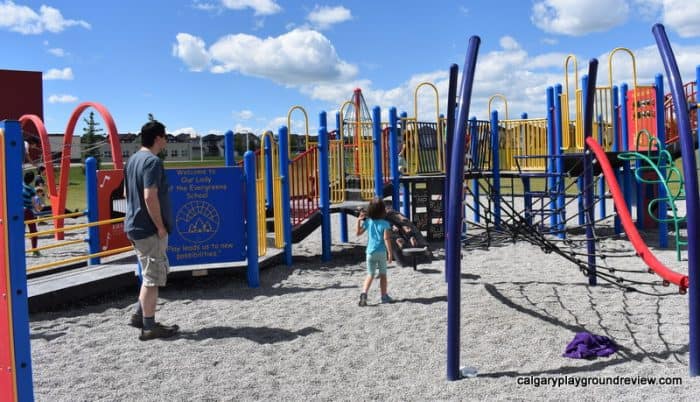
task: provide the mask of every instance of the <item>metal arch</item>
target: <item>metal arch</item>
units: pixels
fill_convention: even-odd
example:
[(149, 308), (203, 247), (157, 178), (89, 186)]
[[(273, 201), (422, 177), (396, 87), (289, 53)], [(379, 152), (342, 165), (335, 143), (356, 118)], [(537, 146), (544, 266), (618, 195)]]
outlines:
[(50, 141), (44, 124), (39, 116), (31, 114), (26, 114), (19, 117), (20, 127), (24, 127), (27, 123), (31, 123), (36, 129), (40, 138), (42, 150), (42, 159), (43, 157), (48, 190), (49, 200), (58, 195), (56, 185)]
[(488, 114), (490, 117), (491, 113), (491, 104), (494, 99), (498, 97), (499, 98), (503, 101), (505, 109), (505, 120), (508, 120), (508, 105), (507, 100), (505, 96), (497, 93), (491, 96), (488, 101)]
[(418, 84), (414, 92), (414, 116), (418, 122), (418, 92), (422, 86), (430, 86), (434, 90), (436, 99), (436, 122), (439, 122), (440, 118), (439, 109), (439, 93), (437, 87), (433, 83), (425, 81), (427, 82), (422, 82)]
[(436, 133), (438, 141), (438, 160), (439, 168), (443, 173), (445, 170), (445, 163), (443, 151), (444, 147), (444, 134), (442, 131), (442, 126), (440, 123), (439, 101), (440, 101), (438, 88), (433, 83), (425, 81), (418, 84), (414, 92), (414, 114), (416, 125), (419, 121), (418, 116), (418, 93), (421, 87), (428, 86), (432, 88), (435, 94), (436, 116)]
[(565, 82), (566, 94), (569, 98), (569, 84), (568, 79), (569, 75), (568, 68), (570, 59), (574, 61), (574, 85), (575, 83), (574, 91), (578, 90), (578, 65), (576, 56), (572, 54), (568, 54), (564, 62)]
[[(339, 139), (342, 140), (343, 145), (344, 143), (344, 137), (345, 139), (344, 131), (345, 121), (344, 116), (344, 112), (345, 108), (347, 105), (351, 105), (355, 108), (355, 105), (353, 101), (345, 101), (341, 106), (339, 110), (340, 112), (340, 124), (339, 131), (338, 136), (339, 134)], [(358, 113), (357, 109), (355, 112)]]
[[(634, 91), (633, 92), (633, 108), (632, 112), (634, 117), (634, 132), (637, 133), (637, 118), (636, 114), (637, 104), (637, 96), (636, 92), (637, 86), (637, 77), (636, 60), (634, 54), (630, 49), (622, 47), (618, 47), (609, 52), (608, 59), (608, 69), (609, 83), (610, 89), (612, 92), (613, 84), (612, 61), (614, 54), (620, 51), (626, 52), (630, 57), (632, 62)], [(611, 115), (614, 116), (614, 113)]]
[(615, 53), (619, 51), (623, 51), (630, 55), (632, 63), (633, 73), (633, 79), (634, 87), (637, 88), (637, 77), (636, 62), (634, 54), (630, 49), (622, 47), (617, 47), (610, 52), (608, 56), (609, 80), (609, 84), (611, 88), (613, 86), (612, 65), (612, 59)]
[[(114, 169), (123, 169), (123, 162), (120, 144), (116, 125), (110, 113), (102, 104), (95, 102), (88, 101), (80, 104), (75, 108), (70, 117), (64, 135), (63, 147), (61, 159), (59, 184), (58, 189), (60, 190), (55, 198), (51, 197), (52, 208), (57, 211), (65, 211), (67, 197), (70, 165), (70, 151), (72, 144), (72, 139), (76, 124), (80, 116), (87, 108), (91, 107), (97, 111), (104, 121), (111, 148)], [(55, 228), (63, 228), (63, 219), (56, 219)], [(63, 240), (64, 237), (62, 232), (57, 232), (55, 236), (56, 240)]]
[[(289, 110), (287, 116), (287, 126), (291, 132), (292, 128), (291, 121), (291, 115), (294, 110), (299, 110), (303, 113), (305, 121), (305, 149), (308, 150), (309, 148), (309, 123), (308, 114), (302, 106), (298, 105), (293, 105)], [(288, 153), (291, 158), (291, 141), (288, 143), (289, 147)]]

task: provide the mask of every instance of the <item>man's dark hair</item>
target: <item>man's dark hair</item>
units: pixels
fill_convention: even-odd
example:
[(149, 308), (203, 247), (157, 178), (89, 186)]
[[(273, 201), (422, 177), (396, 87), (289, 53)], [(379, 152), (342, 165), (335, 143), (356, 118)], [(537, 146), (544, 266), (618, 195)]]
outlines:
[(144, 147), (150, 148), (154, 145), (156, 137), (162, 136), (166, 136), (165, 126), (157, 120), (152, 120), (143, 125), (140, 132), (141, 138), (141, 142)]
[(24, 184), (31, 185), (35, 178), (35, 176), (34, 172), (30, 171), (27, 171), (24, 175), (23, 179), (24, 183)]
[(40, 175), (47, 169), (42, 165), (40, 165), (37, 170), (38, 170), (38, 174), (40, 174)]
[(374, 198), (374, 199), (370, 201), (367, 210), (367, 214), (369, 218), (374, 220), (379, 219), (384, 219), (386, 216), (386, 208), (383, 200), (378, 198)]

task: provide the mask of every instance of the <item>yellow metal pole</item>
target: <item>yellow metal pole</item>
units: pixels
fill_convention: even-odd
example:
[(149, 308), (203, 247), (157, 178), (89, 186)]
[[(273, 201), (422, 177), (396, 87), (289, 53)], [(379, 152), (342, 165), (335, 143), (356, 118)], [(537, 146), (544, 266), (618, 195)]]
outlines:
[(73, 230), (103, 225), (107, 224), (123, 222), (125, 218), (121, 217), (123, 218), (118, 218), (101, 221), (82, 224), (67, 226), (60, 228), (51, 229), (39, 232), (25, 234), (25, 238), (30, 238), (39, 236), (47, 234), (51, 234)]
[(95, 253), (66, 259), (38, 265), (26, 268), (28, 273), (59, 266), (63, 265), (87, 260), (91, 258), (102, 257), (125, 252), (133, 250), (133, 246), (128, 246), (122, 248)]

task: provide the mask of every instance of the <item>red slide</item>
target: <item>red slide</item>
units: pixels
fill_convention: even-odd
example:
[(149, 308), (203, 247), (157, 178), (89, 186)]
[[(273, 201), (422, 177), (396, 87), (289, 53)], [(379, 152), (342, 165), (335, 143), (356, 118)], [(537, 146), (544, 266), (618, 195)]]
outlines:
[(595, 139), (588, 137), (586, 143), (594, 153), (600, 165), (613, 197), (614, 203), (617, 209), (618, 215), (627, 234), (637, 253), (650, 268), (658, 275), (665, 280), (669, 282), (678, 285), (684, 291), (689, 287), (689, 280), (688, 276), (672, 271), (660, 262), (651, 252), (639, 233), (632, 219), (613, 170), (607, 157), (604, 151)]

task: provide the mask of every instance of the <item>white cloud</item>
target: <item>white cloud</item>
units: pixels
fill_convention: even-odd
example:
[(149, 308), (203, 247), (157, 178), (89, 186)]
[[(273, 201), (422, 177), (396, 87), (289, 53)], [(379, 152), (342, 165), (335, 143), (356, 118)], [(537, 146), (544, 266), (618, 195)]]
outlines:
[(172, 131), (174, 135), (185, 134), (191, 135), (189, 136), (191, 137), (197, 137), (198, 133), (196, 129), (192, 127), (183, 127), (185, 128), (180, 128)]
[(173, 47), (173, 54), (181, 59), (191, 70), (200, 71), (209, 66), (210, 71), (214, 73), (238, 72), (244, 75), (266, 78), (283, 85), (293, 86), (319, 82), (333, 82), (352, 79), (357, 74), (357, 67), (340, 59), (332, 43), (321, 33), (311, 30), (296, 29), (277, 37), (260, 38), (252, 35), (244, 34), (227, 35), (221, 38), (207, 49), (203, 39), (182, 32), (177, 35), (177, 43)]
[(48, 52), (49, 53), (57, 57), (63, 57), (67, 55), (67, 53), (61, 48), (51, 48), (47, 50)]
[[(565, 83), (564, 64), (567, 54), (553, 53), (528, 54), (512, 39), (501, 41), (502, 48), (479, 55), (469, 114), (480, 119), (488, 119), (489, 99), (499, 93), (506, 97), (509, 119), (517, 119), (525, 111), (533, 118), (545, 117), (547, 87)], [(427, 81), (432, 83), (437, 87), (440, 97), (440, 113), (446, 114), (446, 96), (448, 88), (448, 71), (436, 71), (414, 75), (394, 88), (374, 88), (374, 83), (365, 79), (335, 84), (301, 86), (300, 91), (313, 99), (324, 101), (337, 108), (351, 98), (354, 88), (361, 87), (370, 110), (375, 105), (382, 106), (383, 119), (387, 119), (388, 107), (395, 106), (399, 112), (406, 111), (410, 117), (416, 115), (415, 108), (419, 119), (425, 121), (435, 121), (435, 93), (427, 86), (421, 87), (416, 101), (414, 94), (418, 84)], [(637, 85), (651, 85), (657, 73), (665, 74), (656, 45), (633, 49), (636, 59)], [(688, 46), (672, 45), (685, 82), (694, 81), (695, 65), (700, 65), (700, 46)], [(630, 57), (618, 51), (613, 58), (613, 84), (619, 86), (625, 81), (631, 88), (634, 84)], [(608, 53), (599, 55), (598, 86), (609, 86), (608, 71)], [(492, 110), (499, 110), (499, 118), (505, 118), (505, 104), (497, 96), (491, 103)], [(587, 59), (578, 55), (578, 73), (579, 81), (587, 72)], [(574, 88), (574, 63), (569, 62), (569, 81)], [(328, 111), (330, 121), (337, 110)], [(666, 94), (670, 90), (666, 81)]]
[(193, 4), (193, 8), (205, 11), (215, 11), (219, 9), (219, 6), (215, 4), (201, 1), (195, 0)]
[(700, 36), (700, 5), (691, 6), (686, 2), (682, 2), (675, 0), (666, 0), (665, 3), (663, 21), (666, 24), (677, 32), (682, 37), (695, 37)]
[(248, 110), (244, 110), (240, 111), (234, 112), (234, 116), (239, 119), (244, 120), (249, 120), (253, 118), (254, 117), (254, 113), (252, 111)]
[(53, 94), (55, 95), (50, 95), (48, 99), (49, 103), (73, 103), (77, 102), (78, 98), (72, 95), (64, 94)]
[(202, 39), (186, 33), (179, 33), (176, 35), (177, 43), (173, 45), (172, 52), (173, 55), (179, 58), (188, 66), (191, 71), (202, 71), (207, 68), (210, 62), (210, 58), (206, 49), (206, 45)]
[(518, 42), (513, 38), (509, 36), (503, 36), (499, 41), (499, 43), (503, 49), (508, 50), (515, 50), (519, 48), (520, 48), (520, 46)]
[(283, 9), (273, 0), (222, 0), (222, 5), (227, 8), (235, 10), (242, 10), (248, 8), (254, 9), (254, 15), (271, 15), (279, 12)]
[(277, 135), (278, 131), (278, 129), (282, 126), (286, 126), (287, 124), (287, 118), (285, 115), (284, 117), (280, 116), (276, 117), (269, 121), (263, 129), (263, 131), (269, 130), (273, 132), (274, 135)]
[(55, 8), (43, 5), (39, 9), (38, 13), (29, 7), (25, 6), (17, 5), (10, 0), (6, 0), (4, 3), (0, 3), (0, 28), (27, 35), (30, 34), (40, 34), (46, 31), (53, 33), (58, 33), (69, 27), (76, 26), (80, 26), (86, 29), (91, 29), (90, 24), (82, 20), (65, 19), (59, 10)]
[(252, 128), (252, 127), (244, 125), (239, 123), (240, 124), (236, 124), (232, 131), (235, 133), (253, 133), (257, 131)]
[(535, 3), (532, 9), (531, 21), (539, 28), (549, 33), (579, 36), (594, 32), (606, 31), (625, 22), (629, 13), (629, 6), (627, 0), (589, 0), (585, 1), (575, 0), (543, 0)]
[(51, 69), (47, 71), (47, 72), (43, 74), (43, 80), (70, 80), (74, 79), (72, 69), (69, 67), (61, 69)]
[(325, 29), (335, 24), (350, 20), (352, 19), (351, 11), (343, 6), (329, 7), (322, 7), (316, 6), (314, 10), (308, 14), (307, 18), (312, 24), (320, 29)]

